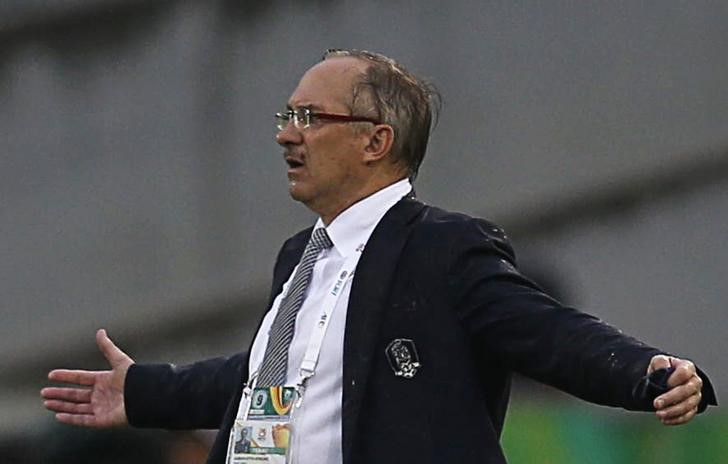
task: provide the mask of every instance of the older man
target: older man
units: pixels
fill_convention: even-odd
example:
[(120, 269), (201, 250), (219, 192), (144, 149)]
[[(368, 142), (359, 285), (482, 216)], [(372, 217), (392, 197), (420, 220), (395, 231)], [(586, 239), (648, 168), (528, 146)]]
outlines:
[[(320, 215), (316, 224), (285, 241), (275, 265), (270, 307), (248, 352), (180, 367), (169, 365), (137, 365), (100, 330), (96, 339), (112, 370), (98, 372), (59, 370), (49, 373), (50, 379), (78, 385), (70, 388), (48, 387), (41, 394), (60, 422), (95, 427), (129, 424), (144, 427), (221, 429), (208, 462), (251, 462), (251, 453), (242, 453), (230, 444), (243, 433), (262, 444), (276, 433), (275, 445), (252, 444), (268, 462), (323, 463), (460, 463), (505, 462), (499, 443), (508, 398), (510, 373), (516, 371), (595, 403), (651, 411), (666, 425), (683, 424), (717, 400), (706, 376), (690, 362), (653, 349), (586, 314), (560, 305), (518, 272), (510, 244), (501, 229), (485, 221), (427, 206), (414, 198), (411, 185), (424, 156), (438, 99), (432, 88), (391, 59), (367, 52), (332, 51), (305, 73), (278, 119), (277, 141), (284, 149), (290, 195)], [(454, 431), (443, 440), (442, 429)]]

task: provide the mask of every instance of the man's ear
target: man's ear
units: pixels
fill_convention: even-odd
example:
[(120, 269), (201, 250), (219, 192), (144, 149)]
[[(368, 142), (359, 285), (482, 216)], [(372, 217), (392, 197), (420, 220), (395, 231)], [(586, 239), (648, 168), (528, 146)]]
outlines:
[(374, 128), (368, 135), (368, 143), (365, 147), (364, 152), (364, 159), (365, 163), (369, 163), (378, 161), (384, 158), (390, 153), (394, 139), (394, 129), (389, 124), (377, 124)]

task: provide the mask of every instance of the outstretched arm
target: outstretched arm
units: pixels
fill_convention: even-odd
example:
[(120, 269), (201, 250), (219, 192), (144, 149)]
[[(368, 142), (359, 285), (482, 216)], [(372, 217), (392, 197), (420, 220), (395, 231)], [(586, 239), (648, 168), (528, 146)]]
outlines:
[(56, 419), (60, 422), (72, 425), (99, 428), (127, 425), (124, 401), (124, 387), (127, 371), (134, 361), (111, 341), (104, 329), (99, 329), (96, 334), (96, 340), (98, 347), (109, 363), (111, 370), (93, 371), (60, 369), (51, 371), (48, 376), (50, 380), (70, 384), (70, 387), (48, 387), (40, 390), (46, 408), (56, 413)]
[[(691, 361), (667, 356), (660, 350), (650, 347), (589, 315), (561, 305), (541, 291), (537, 286), (518, 272), (510, 245), (503, 235), (496, 236), (484, 223), (476, 223), (477, 227), (464, 229), (459, 237), (450, 269), (453, 295), (464, 326), (472, 330), (475, 345), (490, 353), (496, 353), (498, 358), (510, 368), (591, 402), (634, 410), (655, 410), (658, 418), (666, 425), (677, 425), (687, 422), (708, 406), (717, 403), (710, 381)], [(667, 380), (667, 389), (656, 397), (643, 398), (635, 393), (643, 377), (661, 368), (675, 369)]]

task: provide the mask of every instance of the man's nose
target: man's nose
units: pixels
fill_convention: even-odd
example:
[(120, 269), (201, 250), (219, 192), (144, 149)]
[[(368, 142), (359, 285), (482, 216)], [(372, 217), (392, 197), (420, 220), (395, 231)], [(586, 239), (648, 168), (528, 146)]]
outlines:
[(302, 132), (295, 125), (291, 120), (276, 135), (276, 139), (277, 143), (284, 146), (290, 144), (298, 144), (302, 142)]

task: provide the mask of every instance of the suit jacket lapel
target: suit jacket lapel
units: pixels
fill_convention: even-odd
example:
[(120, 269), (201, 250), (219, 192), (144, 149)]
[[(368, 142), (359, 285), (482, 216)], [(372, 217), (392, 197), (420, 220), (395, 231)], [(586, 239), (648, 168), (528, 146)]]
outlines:
[(344, 343), (343, 365), (342, 438), (343, 463), (350, 462), (362, 401), (376, 348), (377, 336), (385, 309), (386, 301), (400, 255), (411, 230), (410, 224), (425, 205), (408, 196), (403, 199), (388, 211), (377, 226), (369, 240), (355, 271), (348, 306)]

